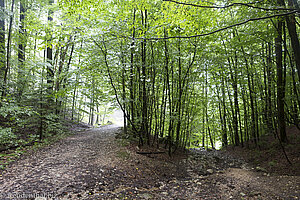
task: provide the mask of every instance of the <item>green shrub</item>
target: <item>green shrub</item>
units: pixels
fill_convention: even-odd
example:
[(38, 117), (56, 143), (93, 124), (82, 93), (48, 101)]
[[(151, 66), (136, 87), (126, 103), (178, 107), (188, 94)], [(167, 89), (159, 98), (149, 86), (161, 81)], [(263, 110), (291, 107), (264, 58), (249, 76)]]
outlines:
[(0, 146), (11, 145), (17, 144), (18, 139), (16, 135), (12, 132), (11, 128), (1, 128), (0, 126)]
[(0, 115), (4, 118), (8, 119), (10, 121), (14, 121), (18, 120), (23, 116), (30, 116), (38, 114), (29, 107), (25, 107), (16, 105), (16, 104), (11, 103), (9, 104), (2, 104), (2, 106), (0, 108)]
[(65, 129), (60, 121), (60, 117), (58, 115), (54, 114), (49, 114), (45, 116), (45, 122), (47, 126), (46, 127), (46, 136), (50, 136), (59, 134), (63, 134)]

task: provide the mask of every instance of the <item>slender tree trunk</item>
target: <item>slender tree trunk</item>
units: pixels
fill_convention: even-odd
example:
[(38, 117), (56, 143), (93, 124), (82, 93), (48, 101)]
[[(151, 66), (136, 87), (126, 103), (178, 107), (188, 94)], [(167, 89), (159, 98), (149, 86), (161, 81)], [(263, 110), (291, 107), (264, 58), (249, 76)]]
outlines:
[(277, 99), (278, 125), (279, 126), (280, 138), (281, 142), (287, 142), (285, 119), (284, 104), (284, 93), (285, 87), (283, 79), (283, 75), (282, 54), (282, 29), (284, 28), (284, 24), (282, 20), (283, 19), (279, 19), (277, 25), (277, 36), (275, 39), (275, 52), (276, 56), (277, 74)]
[(157, 102), (157, 101), (159, 97), (158, 92), (159, 94), (160, 87), (156, 88), (158, 89), (155, 88), (156, 82), (156, 67), (155, 63), (154, 46), (153, 42), (150, 42), (151, 52), (151, 62), (150, 66), (151, 66), (150, 74), (151, 80), (151, 92), (150, 96), (151, 100), (151, 110), (149, 128), (150, 126), (150, 133), (153, 132), (154, 139), (153, 140), (151, 145), (154, 146), (155, 141), (158, 141), (158, 128), (159, 112), (158, 107), (159, 109), (159, 102)]
[(123, 45), (121, 41), (120, 53), (121, 52), (120, 58), (122, 67), (122, 72), (121, 70), (122, 76), (121, 74), (122, 80), (122, 98), (124, 111), (123, 114), (123, 119), (124, 133), (127, 134), (127, 126), (126, 113), (125, 113), (127, 109), (126, 100), (126, 85), (125, 78), (126, 80), (125, 74), (126, 76), (126, 71), (125, 64), (126, 66), (125, 60), (125, 56), (123, 52)]
[[(141, 44), (142, 56), (142, 128), (143, 132), (147, 138), (147, 144), (150, 145), (150, 136), (148, 124), (148, 101), (146, 85), (147, 74), (146, 67), (146, 40), (143, 40)], [(143, 15), (143, 13), (141, 10), (142, 19), (142, 23), (144, 28), (146, 29), (147, 27), (147, 11), (146, 9)]]
[[(222, 145), (223, 147), (228, 145), (227, 133), (226, 116), (226, 109), (225, 94), (226, 96), (225, 91), (224, 76), (224, 72), (222, 69), (222, 81), (221, 79), (222, 83), (221, 87), (222, 95), (222, 99), (223, 115), (221, 116), (222, 118)], [(221, 111), (220, 112), (221, 114)]]
[[(166, 75), (166, 71), (164, 71), (164, 76), (162, 95), (162, 100), (161, 109), (160, 120), (161, 126), (160, 133), (160, 137), (162, 138), (164, 137), (165, 123), (166, 110), (167, 96), (169, 96), (165, 93), (167, 92), (166, 87), (167, 82)], [(167, 66), (167, 63), (166, 64)]]
[[(169, 52), (167, 42), (167, 40), (165, 40), (164, 43), (165, 62), (165, 67), (166, 83), (168, 96), (169, 106), (169, 115), (172, 116), (173, 112), (173, 108), (171, 96), (171, 92), (170, 82), (170, 78), (169, 73), (170, 75), (169, 68)], [(173, 129), (173, 120), (170, 120), (168, 130), (168, 135), (169, 153), (169, 157), (171, 154), (172, 143), (173, 137), (173, 133), (172, 135)], [(166, 31), (167, 30), (164, 30), (164, 34), (165, 38), (167, 36)], [(172, 75), (173, 71), (171, 68), (171, 73)]]
[(182, 72), (181, 53), (181, 49), (180, 44), (181, 46), (180, 40), (179, 38), (178, 50), (179, 54), (178, 63), (178, 92), (177, 109), (177, 119), (176, 136), (176, 149), (179, 144), (180, 133), (181, 127), (181, 119), (182, 95), (183, 91), (182, 90)]
[[(2, 98), (4, 83), (4, 77), (6, 65), (5, 60), (6, 60), (5, 57), (5, 20), (4, 18), (0, 18), (0, 94)], [(0, 0), (0, 9), (4, 10), (5, 8), (5, 0)]]
[(293, 116), (295, 124), (298, 124), (299, 127), (299, 121), (300, 119), (298, 110), (297, 106), (298, 106), (300, 110), (300, 98), (298, 92), (296, 80), (296, 75), (294, 66), (291, 60), (290, 61), (291, 71), (293, 82), (293, 87), (292, 91), (293, 95), (295, 98), (293, 98), (294, 102), (294, 116)]
[[(77, 95), (76, 94), (78, 90), (77, 91), (79, 76), (77, 72), (76, 74), (75, 85), (73, 93), (72, 104), (72, 113), (71, 117), (73, 121), (74, 119), (75, 110), (76, 104), (76, 99)], [(78, 66), (80, 64), (81, 60), (81, 56), (79, 56), (78, 62)], [(82, 49), (82, 45), (83, 45), (81, 41), (81, 46), (80, 46)], [(76, 68), (79, 69), (79, 66)], [(69, 63), (71, 63), (70, 61)]]
[(13, 18), (14, 8), (14, 4), (15, 0), (12, 0), (11, 9), (11, 13), (9, 26), (8, 35), (7, 45), (6, 58), (6, 66), (4, 74), (3, 82), (3, 86), (2, 99), (5, 95), (6, 96), (7, 85), (7, 81), (8, 73), (10, 66), (10, 58), (11, 54), (10, 49), (11, 42), (12, 28)]
[(210, 126), (209, 123), (208, 119), (207, 106), (206, 108), (206, 121), (208, 134), (210, 141), (212, 149), (215, 149), (212, 135), (211, 134)]
[(248, 101), (247, 103), (245, 92), (243, 87), (242, 90), (242, 98), (243, 102), (244, 114), (244, 124), (245, 134), (244, 134), (246, 139), (244, 140), (248, 141), (250, 139), (249, 135), (248, 126), (248, 114), (247, 105)]
[[(234, 109), (232, 99), (229, 88), (228, 83), (227, 77), (226, 79), (227, 93), (230, 105), (232, 117), (231, 120), (230, 117), (231, 117), (229, 113), (229, 115), (228, 118), (233, 122)], [(232, 130), (232, 126), (230, 122), (229, 124), (230, 136), (231, 144), (235, 144), (234, 135), (233, 136), (234, 130)]]
[[(135, 123), (135, 110), (134, 103), (135, 99), (134, 92), (134, 88), (135, 88), (133, 80), (135, 75), (134, 74), (134, 54), (135, 50), (134, 47), (135, 43), (134, 39), (132, 39), (131, 45), (130, 48), (130, 74), (129, 78), (130, 86), (129, 90), (130, 94), (130, 118), (133, 123)], [(132, 38), (134, 38), (135, 38), (135, 25), (134, 27), (135, 21), (135, 15), (136, 11), (134, 8), (133, 15), (133, 23), (132, 34)], [(136, 137), (135, 133), (134, 136), (135, 137)]]
[[(237, 67), (236, 69), (237, 61), (237, 57), (235, 54), (235, 61), (233, 61), (231, 62), (234, 68), (233, 71), (229, 63), (231, 73), (232, 85), (234, 92), (234, 108), (233, 118), (234, 136), (235, 144), (237, 147), (240, 143), (239, 138), (238, 121), (239, 106), (238, 103), (238, 94), (237, 77)], [(235, 53), (236, 55), (236, 52)]]
[(75, 110), (76, 97), (77, 85), (77, 77), (75, 81), (75, 86), (73, 91), (72, 104), (71, 121), (72, 120), (74, 120)]
[(271, 45), (270, 43), (267, 43), (266, 50), (267, 57), (266, 68), (266, 77), (267, 75), (266, 82), (266, 103), (267, 121), (268, 131), (273, 131), (274, 129), (272, 121), (273, 117), (272, 106), (272, 96), (273, 96), (271, 88), (272, 86), (272, 77), (271, 73), (272, 69), (271, 54), (272, 54)]
[(95, 125), (98, 126), (99, 122), (99, 106), (97, 103), (96, 108), (97, 113), (96, 116), (96, 120)]
[[(53, 58), (53, 51), (52, 49), (53, 47), (51, 43), (52, 41), (52, 30), (48, 29), (48, 31), (46, 35), (47, 39), (46, 39), (47, 41), (46, 56), (48, 64), (47, 67), (47, 82), (48, 96), (48, 100), (49, 104), (52, 104), (52, 100), (53, 84), (54, 79)], [(48, 12), (48, 23), (51, 23), (53, 20), (53, 16), (52, 18), (53, 12), (51, 8)], [(54, 2), (54, 0), (49, 0), (49, 4), (52, 5)]]
[[(206, 111), (206, 107), (204, 106), (203, 105), (202, 114), (202, 131), (201, 129), (202, 135), (202, 147), (205, 147), (205, 140), (206, 136), (205, 131), (205, 123), (206, 113), (205, 115)], [(203, 83), (203, 87), (202, 90), (204, 93), (205, 89), (205, 85)]]
[(94, 115), (95, 99), (95, 77), (92, 77), (92, 83), (91, 81), (92, 89), (91, 87), (92, 92), (91, 90), (92, 93), (90, 99), (91, 97), (90, 101), (91, 105), (90, 106), (90, 123), (92, 127), (94, 123)]
[(16, 99), (20, 100), (24, 89), (25, 87), (26, 82), (24, 79), (24, 70), (25, 52), (26, 40), (25, 36), (26, 30), (24, 27), (25, 13), (24, 1), (20, 1), (20, 18), (19, 32), (18, 57), (18, 62), (19, 60), (18, 67), (18, 98)]

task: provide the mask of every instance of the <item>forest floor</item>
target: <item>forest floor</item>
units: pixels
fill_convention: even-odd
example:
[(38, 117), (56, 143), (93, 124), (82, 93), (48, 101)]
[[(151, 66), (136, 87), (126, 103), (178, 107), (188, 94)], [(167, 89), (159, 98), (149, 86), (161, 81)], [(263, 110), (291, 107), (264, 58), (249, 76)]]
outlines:
[(272, 134), (265, 135), (258, 141), (257, 146), (252, 142), (244, 144), (244, 147), (237, 147), (231, 146), (224, 150), (229, 154), (235, 157), (244, 159), (247, 163), (251, 163), (252, 166), (256, 166), (265, 169), (268, 173), (280, 175), (292, 175), (300, 176), (300, 132), (295, 126), (291, 126), (286, 128), (287, 135), (288, 135), (288, 144), (283, 144), (284, 150), (291, 164), (287, 160), (285, 156), (282, 148), (277, 138)]
[[(195, 150), (191, 155), (181, 154), (171, 158), (165, 154), (150, 154), (142, 155), (135, 152), (140, 151), (151, 151), (151, 149), (141, 149), (124, 139), (115, 139), (122, 130), (114, 125), (110, 125), (99, 128), (77, 132), (66, 138), (51, 145), (38, 150), (29, 152), (16, 161), (12, 163), (0, 175), (0, 200), (13, 199), (89, 199), (93, 200), (100, 199), (210, 199), (300, 199), (300, 176), (271, 174), (263, 168), (252, 166), (244, 161), (233, 157), (228, 152)], [(35, 198), (44, 196), (50, 198)]]

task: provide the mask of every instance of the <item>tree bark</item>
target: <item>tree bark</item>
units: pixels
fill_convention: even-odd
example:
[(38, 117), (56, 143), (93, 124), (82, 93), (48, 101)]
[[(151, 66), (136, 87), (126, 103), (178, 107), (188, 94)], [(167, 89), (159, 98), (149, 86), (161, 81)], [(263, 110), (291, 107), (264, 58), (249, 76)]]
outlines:
[(277, 36), (275, 39), (275, 52), (276, 56), (277, 74), (277, 101), (278, 123), (280, 135), (280, 138), (281, 142), (287, 142), (287, 139), (285, 127), (286, 127), (285, 122), (284, 102), (284, 92), (285, 88), (283, 78), (283, 74), (282, 55), (282, 30), (284, 26), (282, 19), (279, 19), (278, 23), (277, 24)]
[[(134, 103), (135, 99), (134, 90), (135, 86), (133, 82), (134, 78), (134, 48), (135, 42), (133, 38), (131, 43), (130, 50), (130, 78), (129, 76), (130, 82), (130, 86), (129, 90), (130, 94), (130, 118), (133, 123), (135, 123), (135, 112)], [(134, 8), (133, 15), (133, 24), (134, 26), (135, 22), (135, 15), (136, 11)], [(135, 27), (133, 26), (132, 32), (132, 38), (136, 37), (135, 36)], [(135, 137), (136, 137), (135, 133), (134, 136)]]
[[(300, 48), (299, 39), (296, 28), (296, 20), (294, 15), (290, 15), (292, 16), (286, 16), (287, 27), (288, 29), (289, 35), (291, 39), (291, 44), (293, 51), (293, 55), (295, 60), (296, 66), (298, 72), (299, 84), (300, 82)], [(299, 10), (299, 7), (296, 1), (292, 0), (288, 0), (288, 4), (290, 8), (298, 8)], [(280, 3), (284, 5), (284, 2)]]
[[(2, 97), (3, 90), (3, 86), (4, 80), (3, 82), (5, 71), (5, 37), (5, 22), (4, 18), (0, 18), (0, 92)], [(0, 9), (4, 10), (5, 8), (5, 0), (0, 0)]]
[[(53, 53), (52, 48), (53, 48), (51, 43), (52, 37), (51, 31), (53, 30), (48, 29), (47, 36), (47, 41), (46, 56), (48, 64), (47, 67), (47, 83), (48, 87), (49, 103), (51, 98), (53, 87), (54, 76), (53, 63)], [(52, 18), (53, 12), (51, 8), (48, 12), (48, 23), (51, 23), (53, 20), (53, 16)], [(54, 2), (54, 0), (49, 0), (49, 4), (52, 5)]]
[[(150, 145), (150, 139), (148, 123), (148, 110), (147, 101), (148, 101), (146, 85), (147, 74), (146, 69), (146, 40), (143, 40), (141, 44), (142, 58), (142, 128), (143, 132), (147, 138), (147, 144)], [(147, 27), (146, 22), (147, 24), (147, 11), (146, 9), (144, 14), (143, 13), (141, 10), (142, 19), (142, 23), (145, 29)], [(145, 17), (144, 15), (145, 14)]]
[[(237, 147), (240, 143), (239, 138), (238, 121), (239, 106), (238, 99), (238, 93), (237, 76), (237, 66), (236, 68), (237, 63), (237, 59), (236, 52), (235, 53), (235, 60), (231, 62), (234, 68), (232, 72), (232, 68), (230, 67), (231, 75), (232, 85), (234, 92), (234, 107), (233, 120), (234, 134), (234, 138), (235, 144)], [(230, 66), (230, 64), (228, 65)]]
[(10, 67), (10, 55), (11, 57), (10, 48), (11, 42), (12, 26), (13, 20), (14, 4), (15, 0), (13, 0), (11, 6), (11, 13), (9, 26), (8, 35), (7, 45), (6, 60), (6, 66), (4, 76), (3, 83), (4, 81), (3, 86), (4, 84), (2, 95), (2, 99), (6, 94), (6, 89), (8, 88), (6, 88), (8, 72)]
[(178, 63), (178, 87), (177, 85), (178, 92), (178, 96), (176, 112), (177, 118), (176, 135), (176, 149), (179, 144), (180, 133), (181, 127), (181, 110), (182, 104), (181, 106), (183, 89), (182, 82), (182, 75), (181, 77), (182, 71), (181, 53), (181, 43), (179, 38), (178, 50), (179, 54)]
[(19, 31), (19, 35), (18, 54), (18, 62), (19, 60), (18, 67), (18, 98), (20, 101), (26, 83), (24, 79), (24, 70), (25, 52), (26, 41), (25, 34), (26, 31), (24, 27), (25, 14), (26, 10), (25, 11), (24, 1), (20, 1), (20, 16), (19, 21), (20, 19)]
[(223, 112), (223, 117), (222, 115), (223, 120), (221, 121), (223, 121), (222, 128), (223, 132), (222, 130), (222, 146), (227, 146), (228, 144), (227, 128), (226, 121), (226, 109), (225, 94), (225, 90), (224, 79), (222, 75), (222, 87), (221, 85), (222, 91), (222, 96)]

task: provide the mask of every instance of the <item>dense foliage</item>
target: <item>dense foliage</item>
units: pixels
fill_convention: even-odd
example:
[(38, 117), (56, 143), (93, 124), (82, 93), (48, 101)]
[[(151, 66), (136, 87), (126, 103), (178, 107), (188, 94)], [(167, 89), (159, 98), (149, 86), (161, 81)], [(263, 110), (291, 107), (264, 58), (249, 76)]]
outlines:
[(284, 128), (289, 125), (296, 125), (299, 129), (300, 87), (299, 5), (296, 0), (261, 1), (253, 3), (244, 0), (228, 2), (220, 1), (183, 1), (115, 0), (109, 1), (61, 0), (57, 2), (32, 0), (8, 1), (0, 0), (1, 12), (0, 24), (1, 84), (1, 137), (14, 139), (13, 133), (18, 126), (37, 126), (40, 137), (49, 132), (59, 130), (58, 123), (61, 117), (81, 121), (88, 115), (90, 124), (98, 124), (108, 109), (118, 103), (124, 114), (124, 128), (126, 132), (139, 140), (140, 144), (158, 145), (163, 141), (171, 153), (180, 148), (191, 146), (202, 146), (214, 148), (231, 144), (238, 145), (250, 144), (259, 145), (259, 139), (263, 134), (272, 133), (283, 142), (289, 141)]

